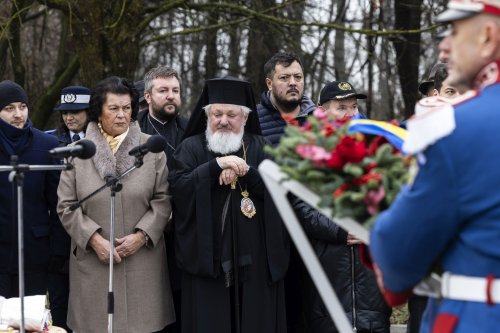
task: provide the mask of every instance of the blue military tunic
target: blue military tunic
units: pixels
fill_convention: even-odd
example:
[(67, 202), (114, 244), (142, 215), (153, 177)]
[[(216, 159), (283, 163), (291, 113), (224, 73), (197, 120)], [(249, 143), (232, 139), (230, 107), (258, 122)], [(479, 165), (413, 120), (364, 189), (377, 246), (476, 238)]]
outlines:
[[(413, 182), (402, 191), (390, 208), (379, 216), (372, 230), (370, 250), (374, 260), (382, 272), (386, 294), (394, 296), (405, 294), (439, 264), (444, 271), (462, 275), (485, 278), (490, 275), (500, 278), (500, 101), (499, 62), (488, 65), (489, 73), (473, 96), (454, 105), (453, 115), (455, 124), (454, 130), (425, 147), (421, 153), (419, 172)], [(485, 302), (475, 302), (444, 299), (430, 301), (421, 328), (421, 332), (432, 332), (435, 324), (441, 325), (433, 332), (495, 332), (500, 330), (500, 304), (490, 306)]]

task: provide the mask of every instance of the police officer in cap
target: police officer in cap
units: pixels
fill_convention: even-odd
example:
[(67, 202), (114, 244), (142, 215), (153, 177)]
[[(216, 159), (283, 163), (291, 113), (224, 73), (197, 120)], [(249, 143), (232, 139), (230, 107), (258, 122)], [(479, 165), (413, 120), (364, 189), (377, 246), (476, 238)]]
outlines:
[[(440, 293), (429, 300), (419, 332), (495, 332), (500, 326), (500, 259), (500, 191), (499, 155), (500, 129), (500, 21), (500, 0), (457, 0), (448, 2), (448, 9), (438, 16), (438, 21), (451, 23), (453, 31), (446, 41), (449, 48), (448, 79), (450, 84), (456, 86), (468, 86), (471, 90), (453, 101), (453, 106), (435, 96), (417, 103), (416, 116), (408, 122), (409, 135), (404, 147), (406, 152), (418, 155), (419, 169), (412, 184), (404, 188), (390, 208), (379, 216), (371, 232), (370, 248), (378, 276), (388, 302), (393, 305), (403, 302), (415, 286), (432, 271), (441, 273), (441, 287), (433, 291)], [(437, 122), (441, 125), (431, 132), (427, 131), (428, 125)]]
[(73, 142), (83, 139), (85, 136), (85, 132), (88, 122), (88, 113), (91, 90), (82, 86), (70, 86), (62, 89), (61, 93), (60, 104), (54, 109), (60, 112), (60, 123), (59, 128), (52, 133), (57, 136), (61, 146), (65, 146)]

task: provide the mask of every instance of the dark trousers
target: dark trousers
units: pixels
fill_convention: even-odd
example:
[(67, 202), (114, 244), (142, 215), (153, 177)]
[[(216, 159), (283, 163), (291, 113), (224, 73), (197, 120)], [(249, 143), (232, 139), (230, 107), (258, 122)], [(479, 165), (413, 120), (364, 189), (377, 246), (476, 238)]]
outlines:
[(72, 331), (67, 327), (67, 313), (68, 309), (69, 287), (69, 275), (65, 273), (49, 273), (48, 284), (50, 307), (53, 323), (54, 325), (65, 329), (69, 333)]
[(428, 298), (423, 296), (412, 295), (409, 299), (408, 304), (409, 318), (407, 328), (407, 333), (419, 333), (423, 314), (426, 308), (427, 304)]
[[(26, 273), (24, 283), (25, 292), (25, 296), (40, 295), (46, 294), (47, 288), (47, 273), (43, 272), (39, 272), (35, 273)], [(0, 296), (7, 298), (19, 297), (19, 283), (18, 274), (0, 273)]]

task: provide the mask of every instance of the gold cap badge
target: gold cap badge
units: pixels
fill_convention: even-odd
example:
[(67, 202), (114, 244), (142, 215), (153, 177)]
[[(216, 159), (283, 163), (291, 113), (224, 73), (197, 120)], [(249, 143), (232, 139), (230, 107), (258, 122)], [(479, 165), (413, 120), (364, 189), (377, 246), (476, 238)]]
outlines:
[(338, 85), (339, 89), (344, 90), (344, 91), (347, 90), (352, 90), (352, 88), (350, 84), (346, 82), (340, 82)]

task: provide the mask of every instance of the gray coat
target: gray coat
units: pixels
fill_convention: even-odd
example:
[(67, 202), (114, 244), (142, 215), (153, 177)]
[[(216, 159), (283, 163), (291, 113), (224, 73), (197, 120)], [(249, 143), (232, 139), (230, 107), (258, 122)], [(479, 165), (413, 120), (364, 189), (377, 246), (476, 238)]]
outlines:
[[(165, 242), (163, 232), (171, 212), (170, 196), (168, 192), (166, 160), (165, 153), (156, 154), (150, 153), (145, 155), (143, 166), (133, 171), (122, 179), (123, 189), (116, 194), (115, 211), (115, 238), (120, 238), (141, 229), (149, 235), (150, 243), (131, 256), (123, 259), (121, 263), (114, 265), (113, 289), (115, 301), (114, 318), (114, 333), (158, 331), (175, 320), (171, 291), (166, 262)], [(109, 272), (108, 265), (102, 264), (88, 242), (94, 232), (99, 232), (104, 238), (109, 239), (110, 211), (110, 190), (106, 189), (83, 203), (81, 208), (71, 211), (68, 207), (76, 201), (83, 198), (105, 183), (104, 176), (120, 174), (134, 164), (134, 157), (128, 155), (128, 151), (134, 147), (145, 142), (149, 136), (141, 133), (138, 125), (133, 121), (126, 137), (114, 155), (97, 127), (96, 123), (89, 123), (85, 137), (96, 144), (97, 152), (91, 160), (73, 159), (74, 169), (62, 173), (58, 189), (59, 202), (57, 209), (62, 223), (72, 239), (70, 259), (70, 293), (68, 317), (68, 326), (79, 333), (93, 332), (100, 333), (105, 332), (108, 320), (107, 309), (107, 297)]]

